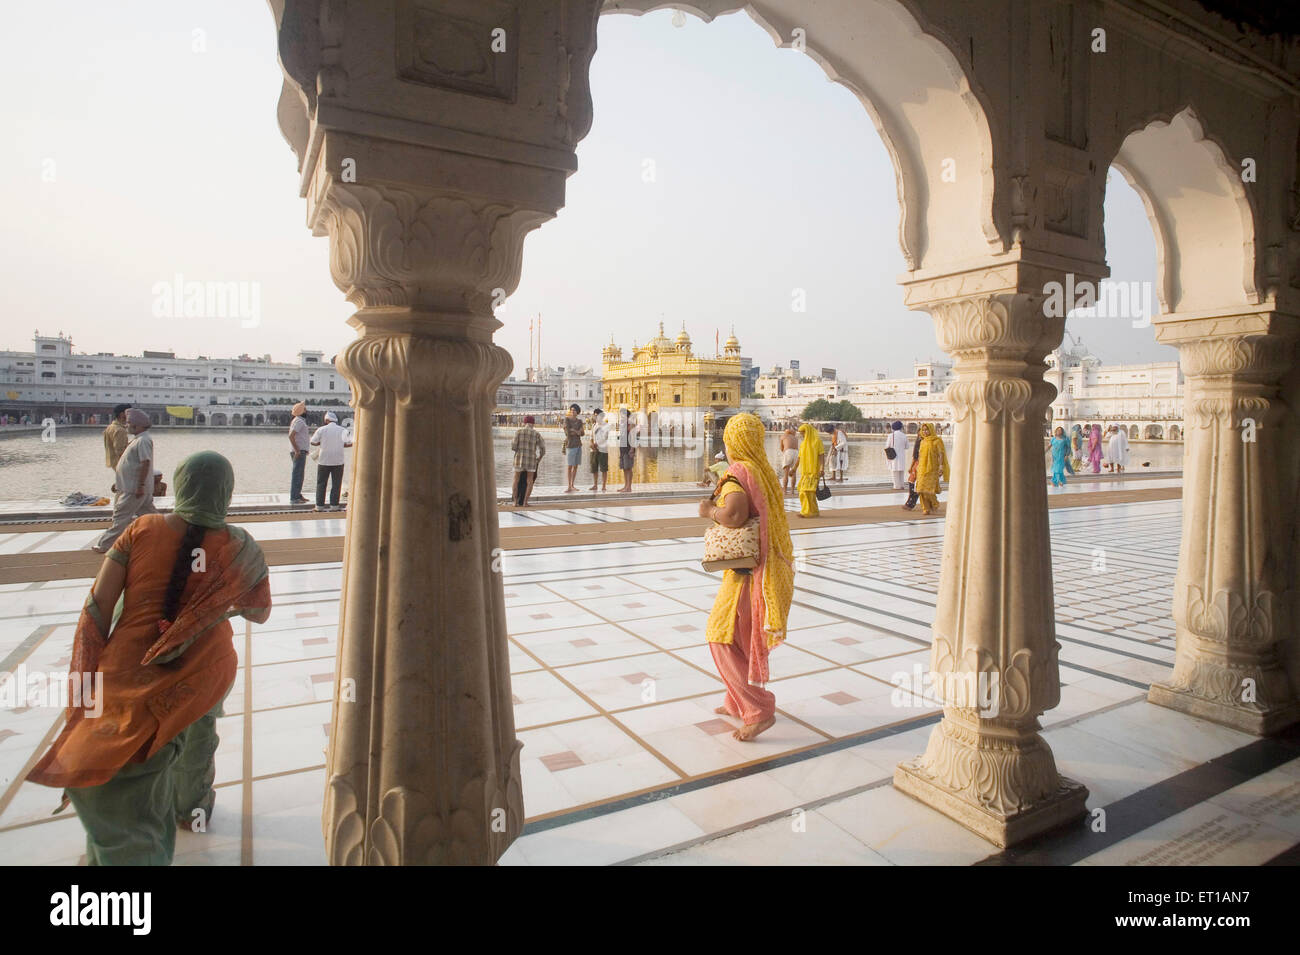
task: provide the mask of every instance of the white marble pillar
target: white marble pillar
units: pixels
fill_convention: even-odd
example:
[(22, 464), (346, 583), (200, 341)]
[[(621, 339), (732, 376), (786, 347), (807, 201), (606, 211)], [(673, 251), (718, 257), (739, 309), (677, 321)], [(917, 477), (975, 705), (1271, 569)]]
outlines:
[(586, 70), (594, 50), (599, 0), (378, 0), (271, 0), (284, 83), (277, 109), (279, 125), (297, 158), (308, 223), (316, 235), (329, 235), (332, 278), (358, 310), (351, 320), (359, 336), (337, 360), (353, 389), (356, 433), (341, 600), (335, 698), (322, 823), (330, 864), (493, 863), (522, 829), (523, 810), (509, 673), (490, 419), (497, 386), (512, 368), (508, 354), (492, 342), (496, 313), (518, 283), (524, 235), (563, 207), (566, 178), (577, 168), (575, 148), (593, 118)]
[(978, 294), (923, 304), (934, 318), (940, 345), (953, 357), (956, 379), (945, 391), (961, 438), (950, 460), (952, 479), (947, 499), (940, 587), (935, 618), (931, 666), (945, 711), (923, 755), (897, 766), (894, 786), (946, 814), (998, 846), (1008, 846), (1083, 815), (1087, 789), (1058, 774), (1052, 752), (1040, 734), (1039, 715), (1059, 703), (1059, 681), (1043, 452), (1044, 416), (1056, 391), (1043, 380), (1045, 355), (1061, 340), (1064, 319), (1044, 317), (1043, 296), (1014, 290), (1010, 293)]
[(1186, 383), (1184, 404), (1185, 442), (1182, 533), (1173, 604), (1177, 645), (1173, 677), (1150, 687), (1149, 701), (1262, 736), (1300, 720), (1297, 689), (1285, 666), (1285, 642), (1295, 640), (1293, 609), (1295, 496), (1293, 457), (1297, 429), (1294, 415), (1281, 398), (1279, 383), (1293, 366), (1294, 326), (1276, 316), (1256, 314), (1197, 320), (1168, 316), (1159, 324), (1158, 339), (1178, 346)]
[(490, 418), (497, 387), (513, 366), (508, 352), (492, 343), (494, 289), (512, 290), (517, 283), (523, 235), (550, 214), (425, 190), (329, 182), (316, 203), (316, 229), (330, 234), (332, 276), (359, 310), (350, 321), (359, 334), (338, 360), (355, 393), (356, 441), (345, 551), (335, 710), (329, 749), (323, 827), (330, 864), (492, 864), (522, 830), (523, 816), (518, 742), (515, 738), (503, 598)]

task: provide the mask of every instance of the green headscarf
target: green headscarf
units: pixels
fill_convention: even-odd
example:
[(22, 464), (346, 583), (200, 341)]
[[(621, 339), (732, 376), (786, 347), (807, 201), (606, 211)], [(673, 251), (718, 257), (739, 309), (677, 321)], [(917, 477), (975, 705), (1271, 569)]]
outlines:
[(233, 494), (234, 478), (232, 465), (224, 456), (212, 451), (203, 451), (190, 455), (179, 464), (174, 472), (175, 514), (184, 518), (188, 523), (210, 528), (224, 528), (226, 512)]

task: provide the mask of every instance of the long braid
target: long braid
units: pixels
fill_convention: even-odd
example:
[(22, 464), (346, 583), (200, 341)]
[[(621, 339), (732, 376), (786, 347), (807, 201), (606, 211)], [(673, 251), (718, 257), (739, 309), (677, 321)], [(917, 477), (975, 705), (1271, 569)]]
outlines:
[(175, 619), (180, 607), (181, 598), (193, 567), (193, 550), (202, 544), (207, 528), (197, 524), (187, 523), (186, 529), (182, 537), (164, 599), (162, 618), (159, 623), (160, 630), (165, 630)]

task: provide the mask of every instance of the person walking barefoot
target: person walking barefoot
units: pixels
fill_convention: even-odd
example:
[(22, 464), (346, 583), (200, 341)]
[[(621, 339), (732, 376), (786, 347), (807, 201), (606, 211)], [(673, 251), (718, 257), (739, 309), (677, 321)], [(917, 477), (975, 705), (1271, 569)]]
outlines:
[(582, 446), (582, 437), (585, 432), (585, 425), (579, 416), (580, 408), (578, 404), (570, 404), (563, 421), (567, 476), (568, 486), (564, 493), (573, 493), (578, 490), (574, 484), (577, 472), (581, 462)]
[(596, 408), (590, 445), (591, 455), (591, 468), (593, 479), (593, 483), (589, 490), (596, 491), (598, 481), (600, 491), (607, 491), (608, 463), (608, 443), (609, 427), (602, 409)]
[(753, 517), (759, 518), (760, 541), (766, 544), (753, 569), (726, 569), (706, 625), (706, 639), (727, 694), (715, 713), (741, 720), (744, 725), (732, 733), (737, 741), (750, 742), (775, 724), (776, 697), (766, 686), (770, 679), (768, 653), (784, 640), (794, 584), (793, 552), (779, 479), (765, 456), (763, 423), (753, 414), (743, 413), (732, 416), (724, 428), (724, 446), (730, 463), (713, 498), (700, 501), (699, 515), (727, 527), (741, 528)]
[(633, 471), (636, 455), (639, 430), (637, 422), (629, 411), (625, 410), (620, 413), (620, 440), (619, 465), (624, 477), (624, 485), (617, 490), (620, 492), (630, 492), (632, 488)]
[(799, 441), (797, 433), (792, 424), (787, 423), (780, 440), (782, 487), (785, 494), (791, 494), (795, 487), (799, 456), (798, 455)]

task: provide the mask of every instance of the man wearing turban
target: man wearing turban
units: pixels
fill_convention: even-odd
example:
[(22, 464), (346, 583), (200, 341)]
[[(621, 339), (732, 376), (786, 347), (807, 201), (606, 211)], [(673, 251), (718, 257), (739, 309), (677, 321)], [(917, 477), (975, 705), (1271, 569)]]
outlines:
[(111, 525), (90, 547), (98, 553), (105, 553), (138, 515), (156, 513), (153, 503), (154, 467), (155, 456), (152, 437), (148, 433), (151, 423), (150, 417), (139, 409), (131, 408), (126, 411), (127, 429), (132, 439), (119, 459), (115, 472), (113, 517)]
[(293, 418), (289, 430), (292, 466), (290, 500), (290, 504), (305, 504), (309, 503), (302, 495), (302, 488), (304, 481), (305, 466), (310, 440), (305, 416), (307, 408), (305, 402), (300, 401), (292, 407)]

